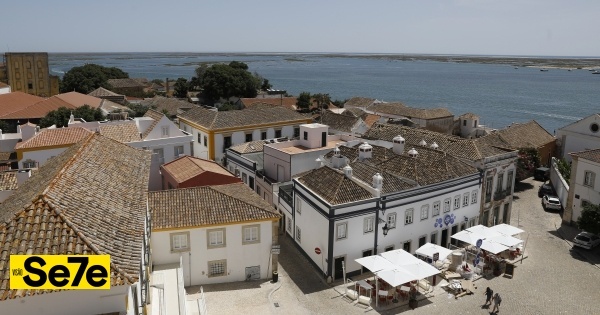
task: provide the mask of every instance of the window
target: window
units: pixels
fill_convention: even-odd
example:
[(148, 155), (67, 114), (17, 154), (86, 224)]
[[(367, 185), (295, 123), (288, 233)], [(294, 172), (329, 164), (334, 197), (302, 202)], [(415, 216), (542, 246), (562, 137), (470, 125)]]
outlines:
[(265, 140), (267, 137), (267, 133), (268, 132), (264, 131), (262, 132), (261, 133), (261, 140)]
[(243, 229), (243, 239), (242, 244), (248, 244), (259, 243), (260, 241), (260, 225), (256, 224), (257, 225), (244, 226)]
[(162, 133), (161, 132), (162, 137), (169, 137), (169, 126), (163, 126), (161, 127)]
[(303, 138), (304, 140), (308, 140), (308, 132), (304, 131), (303, 134)]
[(282, 135), (282, 130), (280, 129), (276, 130), (275, 131), (275, 138), (280, 138)]
[(440, 213), (440, 203), (441, 202), (437, 201), (433, 203), (433, 206), (432, 217), (435, 216), (439, 215)]
[(301, 214), (301, 210), (302, 206), (301, 198), (298, 196), (296, 196), (296, 204), (295, 202), (296, 212), (299, 214)]
[(469, 221), (469, 222), (468, 226), (471, 227), (477, 225), (478, 221), (479, 221), (478, 216), (476, 216), (472, 218)]
[(249, 183), (248, 183), (250, 188), (254, 190), (254, 177), (251, 177), (250, 175), (249, 179)]
[(449, 212), (450, 210), (451, 199), (449, 198), (448, 198), (444, 200), (444, 210), (442, 211), (446, 212)]
[(594, 187), (595, 175), (596, 174), (590, 171), (585, 171), (584, 180), (584, 185), (592, 188)]
[(460, 195), (458, 195), (454, 197), (454, 208), (455, 210), (460, 208)]
[(477, 190), (473, 190), (471, 193), (471, 204), (476, 204), (477, 202)]
[(581, 202), (581, 208), (585, 208), (587, 206), (591, 204), (588, 200), (582, 199)]
[(220, 260), (216, 261), (209, 261), (208, 264), (208, 277), (224, 276), (226, 275), (227, 265), (226, 260)]
[(175, 146), (174, 149), (174, 155), (175, 157), (179, 157), (183, 155), (184, 153), (184, 147), (182, 146)]
[(35, 168), (37, 163), (35, 162), (37, 161), (31, 160), (27, 160), (23, 162), (23, 168), (27, 169), (28, 168)]
[(253, 136), (250, 132), (250, 134), (245, 134), (245, 142), (251, 142), (253, 140)]
[(497, 193), (498, 191), (498, 193), (502, 191), (503, 183), (503, 175), (505, 174), (498, 174), (497, 184), (496, 191)]
[(389, 213), (387, 216), (387, 224), (389, 229), (392, 229), (396, 227), (396, 213)]
[(491, 201), (492, 191), (492, 182), (493, 178), (490, 176), (486, 178), (485, 193), (485, 201), (486, 203)]
[(225, 152), (227, 148), (231, 147), (232, 143), (231, 140), (231, 136), (226, 136), (225, 138), (224, 136), (224, 141), (223, 152)]
[(345, 222), (343, 223), (338, 223), (336, 226), (336, 239), (339, 240), (346, 239), (347, 237), (347, 223)]
[(204, 141), (204, 146), (207, 147), (208, 145), (207, 136), (205, 136), (203, 137)]
[(209, 248), (213, 248), (226, 247), (225, 230), (224, 228), (219, 228), (221, 229), (215, 229), (207, 230), (208, 249)]
[(469, 205), (469, 198), (470, 194), (468, 192), (463, 194), (463, 207), (465, 207)]
[(183, 125), (183, 131), (186, 132), (187, 132), (187, 125)]
[(171, 242), (171, 251), (173, 252), (188, 251), (189, 249), (189, 232), (185, 232), (183, 233), (174, 233), (170, 234)]
[(508, 172), (507, 179), (506, 190), (508, 195), (512, 194), (513, 176), (513, 172), (512, 170)]
[(168, 187), (169, 190), (174, 189), (173, 185), (171, 183), (167, 183)]
[(363, 228), (364, 233), (369, 233), (374, 231), (374, 225), (375, 217), (373, 216), (371, 216), (364, 219), (364, 230)]
[(421, 208), (421, 220), (424, 220), (428, 218), (429, 210), (429, 205), (423, 205)]
[(590, 125), (590, 130), (594, 133), (598, 132), (600, 129), (599, 125), (595, 122)]
[(405, 224), (411, 224), (413, 222), (414, 208), (413, 210), (412, 208), (405, 211)]
[(386, 251), (390, 251), (394, 250), (395, 246), (394, 248), (394, 245), (390, 245), (392, 246), (385, 247), (385, 251), (388, 252)]
[(426, 239), (427, 235), (424, 235), (420, 237), (419, 240), (419, 247), (420, 247), (426, 244)]
[(296, 240), (299, 242), (297, 243), (301, 243), (301, 230), (297, 225), (296, 228)]
[(432, 233), (431, 232), (430, 239), (430, 243), (435, 244), (437, 244), (437, 231)]
[(259, 196), (261, 195), (261, 187), (257, 185), (256, 187), (256, 191)]
[(234, 172), (235, 177), (239, 177), (238, 178), (240, 177), (240, 172), (238, 168), (236, 166), (236, 168)]
[(247, 183), (247, 175), (246, 173), (242, 173), (242, 180), (246, 185)]
[(32, 83), (28, 83), (28, 89), (33, 89), (33, 84)]
[(298, 127), (294, 127), (294, 136), (295, 138), (299, 137), (300, 132), (300, 128)]
[(467, 120), (463, 120), (463, 126), (466, 126), (467, 124)]
[(161, 148), (157, 149), (155, 149), (154, 148), (153, 153), (158, 160), (159, 164), (164, 164), (164, 150)]
[(287, 231), (290, 233), (292, 233), (292, 221), (291, 217), (287, 217)]

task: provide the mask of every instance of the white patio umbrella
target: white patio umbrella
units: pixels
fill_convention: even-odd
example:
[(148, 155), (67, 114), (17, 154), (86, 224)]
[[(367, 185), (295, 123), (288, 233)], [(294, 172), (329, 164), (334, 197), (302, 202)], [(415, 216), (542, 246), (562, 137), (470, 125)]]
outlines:
[(497, 254), (501, 252), (509, 249), (510, 248), (506, 246), (496, 242), (488, 240), (484, 240), (482, 244), (481, 248), (485, 250), (494, 254)]
[(427, 257), (432, 258), (435, 253), (439, 253), (439, 260), (445, 260), (452, 252), (452, 250), (446, 248), (438, 245), (430, 243), (426, 243), (426, 244), (422, 246), (418, 249), (417, 248), (416, 253)]
[(473, 233), (466, 230), (463, 230), (451, 236), (451, 238), (459, 240), (470, 244), (476, 246), (477, 241), (480, 239), (485, 239), (485, 235), (482, 235), (477, 233)]
[(358, 263), (373, 272), (379, 271), (385, 269), (392, 269), (396, 267), (393, 263), (381, 256), (377, 255), (370, 256), (364, 257), (354, 260)]
[(496, 236), (489, 238), (489, 241), (492, 241), (509, 247), (516, 246), (521, 243), (523, 243), (523, 240), (506, 235), (502, 234), (503, 235)]
[(403, 269), (416, 277), (415, 281), (416, 280), (424, 279), (429, 277), (440, 273), (440, 271), (436, 268), (420, 260), (416, 262), (400, 266)]
[(484, 236), (484, 238), (488, 238), (490, 237), (499, 235), (500, 233), (487, 227), (483, 225), (477, 225), (466, 229), (466, 231), (478, 234)]
[(394, 264), (399, 265), (401, 265), (417, 261), (421, 261), (419, 259), (415, 257), (411, 254), (402, 249), (398, 249), (396, 250), (395, 250), (384, 252), (379, 255), (383, 256), (386, 259)]
[(512, 236), (525, 232), (524, 230), (518, 228), (507, 224), (504, 223), (490, 227), (490, 229), (506, 235)]
[(375, 273), (378, 277), (384, 280), (389, 284), (394, 287), (398, 286), (411, 281), (418, 280), (418, 277), (400, 267), (397, 267), (393, 269), (387, 269), (381, 270)]

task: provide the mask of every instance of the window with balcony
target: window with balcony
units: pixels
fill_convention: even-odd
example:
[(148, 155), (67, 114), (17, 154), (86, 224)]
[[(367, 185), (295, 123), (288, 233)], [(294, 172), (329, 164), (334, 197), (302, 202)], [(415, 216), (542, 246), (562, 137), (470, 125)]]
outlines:
[(485, 201), (486, 203), (491, 201), (492, 195), (492, 184), (493, 178), (490, 176), (486, 178), (485, 191)]
[(514, 178), (514, 173), (511, 169), (511, 171), (509, 171), (507, 175), (506, 192), (508, 195), (512, 194), (512, 189)]
[(503, 188), (503, 184), (504, 174), (498, 174), (496, 190), (496, 193), (500, 193), (501, 192)]

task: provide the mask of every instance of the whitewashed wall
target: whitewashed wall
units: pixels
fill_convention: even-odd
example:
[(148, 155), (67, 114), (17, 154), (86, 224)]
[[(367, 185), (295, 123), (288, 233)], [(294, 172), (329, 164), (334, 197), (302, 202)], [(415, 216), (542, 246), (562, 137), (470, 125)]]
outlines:
[[(572, 216), (570, 220), (576, 222), (581, 215), (583, 208), (581, 205), (583, 199), (595, 204), (600, 204), (600, 164), (580, 158), (578, 158), (576, 174), (571, 174), (571, 177), (575, 176), (573, 181), (571, 182), (570, 189), (574, 189), (574, 196), (579, 194), (579, 198), (573, 198)], [(585, 186), (583, 185), (586, 171), (590, 171), (595, 173), (595, 179), (593, 187)]]
[(29, 160), (33, 160), (37, 162), (39, 167), (46, 163), (51, 157), (56, 156), (68, 149), (68, 147), (64, 147), (62, 148), (58, 148), (42, 150), (30, 151), (23, 151), (23, 158), (19, 162), (19, 168), (23, 168), (23, 162)]

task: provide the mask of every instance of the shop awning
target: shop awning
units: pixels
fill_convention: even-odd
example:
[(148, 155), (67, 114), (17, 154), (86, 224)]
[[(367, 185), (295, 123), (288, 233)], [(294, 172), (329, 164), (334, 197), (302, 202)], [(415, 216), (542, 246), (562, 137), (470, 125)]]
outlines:
[(489, 240), (484, 240), (481, 245), (481, 249), (485, 250), (494, 254), (497, 254), (504, 251), (509, 249), (510, 248), (506, 246), (496, 242)]
[(416, 276), (399, 267), (393, 269), (381, 270), (375, 273), (378, 277), (382, 279), (392, 286), (398, 286), (411, 281), (418, 280), (420, 279)]
[(415, 257), (411, 254), (407, 252), (402, 249), (396, 249), (398, 250), (394, 250), (381, 253), (380, 255), (394, 264), (397, 265), (402, 266), (400, 265), (411, 263), (415, 261), (418, 261), (419, 259)]
[(424, 279), (431, 276), (439, 274), (440, 272), (438, 269), (432, 266), (421, 260), (417, 260), (416, 262), (400, 266), (404, 269), (404, 270), (417, 277), (417, 279)]
[(417, 254), (427, 257), (432, 258), (435, 253), (439, 253), (439, 260), (445, 260), (452, 252), (452, 250), (446, 248), (435, 244), (430, 243), (426, 243), (426, 244), (422, 246), (418, 249), (416, 251)]
[(501, 235), (490, 238), (489, 240), (510, 247), (516, 246), (524, 242), (523, 241), (523, 240), (506, 235)]
[(504, 223), (502, 224), (496, 225), (489, 228), (490, 229), (506, 235), (513, 236), (524, 232), (524, 230), (518, 228), (511, 225), (509, 225)]
[(481, 239), (482, 240), (486, 238), (486, 236), (485, 235), (481, 235), (477, 233), (470, 232), (466, 230), (463, 230), (451, 236), (451, 238), (456, 239), (460, 241), (468, 243), (474, 246), (476, 246), (477, 241)]
[(393, 263), (381, 256), (377, 255), (372, 255), (374, 256), (369, 256), (357, 259), (355, 261), (372, 272), (376, 272), (385, 269), (393, 269), (397, 266), (393, 264)]

